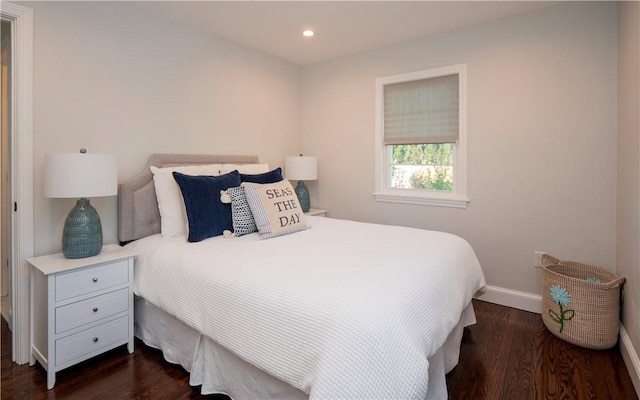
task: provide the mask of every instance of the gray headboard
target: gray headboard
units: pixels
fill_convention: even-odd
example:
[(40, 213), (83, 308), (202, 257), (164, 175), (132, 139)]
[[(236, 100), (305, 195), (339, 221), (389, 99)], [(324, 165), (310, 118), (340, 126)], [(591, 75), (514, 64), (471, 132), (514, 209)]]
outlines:
[(258, 163), (258, 156), (183, 154), (152, 154), (144, 170), (133, 177), (119, 184), (118, 196), (119, 194), (119, 241), (123, 243), (149, 236), (160, 232), (160, 217), (155, 190), (153, 183), (153, 176), (150, 170), (149, 166), (164, 167), (186, 165), (219, 164), (226, 163), (241, 164)]

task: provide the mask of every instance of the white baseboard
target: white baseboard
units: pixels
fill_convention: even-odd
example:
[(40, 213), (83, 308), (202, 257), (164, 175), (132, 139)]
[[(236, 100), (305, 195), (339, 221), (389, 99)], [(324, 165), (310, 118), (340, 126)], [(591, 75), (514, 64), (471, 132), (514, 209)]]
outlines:
[(483, 292), (476, 295), (476, 299), (492, 303), (506, 306), (522, 310), (541, 314), (541, 304), (542, 300), (541, 296), (523, 292), (487, 285)]
[(632, 343), (631, 339), (628, 335), (622, 324), (621, 323), (620, 332), (620, 350), (624, 361), (634, 386), (636, 392), (640, 397), (640, 359)]
[[(486, 286), (482, 293), (479, 293), (474, 297), (479, 300), (523, 310), (540, 314), (542, 299), (540, 295), (517, 291), (494, 286)], [(620, 326), (620, 350), (624, 361), (633, 383), (636, 392), (640, 397), (640, 358), (636, 350), (633, 346), (631, 339), (628, 335), (622, 324)]]

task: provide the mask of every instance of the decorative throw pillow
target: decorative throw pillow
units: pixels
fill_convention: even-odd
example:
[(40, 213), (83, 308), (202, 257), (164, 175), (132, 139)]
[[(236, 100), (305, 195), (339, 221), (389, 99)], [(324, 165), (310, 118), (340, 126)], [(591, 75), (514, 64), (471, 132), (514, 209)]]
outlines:
[(149, 167), (153, 175), (154, 184), (161, 220), (161, 232), (163, 237), (169, 237), (186, 236), (187, 232), (187, 221), (184, 203), (178, 186), (172, 174), (175, 171), (187, 175), (207, 175), (212, 176), (219, 175), (221, 164), (211, 164), (207, 165), (199, 165), (168, 167), (160, 168), (153, 166)]
[(189, 228), (188, 242), (197, 242), (210, 237), (222, 235), (225, 230), (233, 229), (230, 204), (223, 204), (220, 200), (220, 192), (240, 185), (240, 174), (236, 171), (220, 176), (191, 176), (182, 174), (174, 171), (173, 175), (181, 191), (184, 200)]
[(282, 173), (282, 169), (279, 167), (271, 171), (259, 174), (245, 174), (241, 172), (241, 182), (249, 182), (263, 184), (271, 183), (275, 183), (283, 180)]
[(299, 231), (306, 229), (306, 224), (304, 214), (301, 208), (296, 195), (289, 181), (284, 180), (276, 183), (266, 184), (259, 184), (247, 182), (241, 184), (245, 190), (245, 194), (258, 229), (261, 238), (265, 239)]
[(235, 170), (242, 174), (259, 174), (264, 173), (269, 171), (269, 164), (221, 164), (220, 166), (219, 173), (220, 175), (228, 173)]
[(233, 229), (233, 233), (225, 231), (224, 235), (228, 237), (239, 237), (257, 231), (257, 227), (246, 197), (244, 187), (239, 186), (237, 187), (233, 187), (221, 192), (221, 201), (224, 203), (231, 203), (231, 209)]

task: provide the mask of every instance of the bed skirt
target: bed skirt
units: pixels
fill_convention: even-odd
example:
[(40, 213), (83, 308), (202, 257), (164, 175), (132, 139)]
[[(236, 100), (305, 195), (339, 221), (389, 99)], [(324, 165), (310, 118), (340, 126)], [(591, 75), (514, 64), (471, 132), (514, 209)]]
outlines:
[[(190, 375), (189, 384), (193, 386), (201, 386), (201, 394), (223, 393), (234, 399), (308, 399), (309, 395), (274, 377), (241, 359), (212, 340), (142, 298), (135, 296), (135, 336), (141, 339), (148, 346), (160, 349), (168, 362), (181, 365)], [(449, 335), (445, 343), (429, 360), (429, 378), (427, 399), (438, 399), (447, 398), (446, 380), (445, 375), (457, 365), (460, 351), (460, 346), (464, 327), (476, 323), (473, 307), (470, 302), (463, 312), (458, 324)]]

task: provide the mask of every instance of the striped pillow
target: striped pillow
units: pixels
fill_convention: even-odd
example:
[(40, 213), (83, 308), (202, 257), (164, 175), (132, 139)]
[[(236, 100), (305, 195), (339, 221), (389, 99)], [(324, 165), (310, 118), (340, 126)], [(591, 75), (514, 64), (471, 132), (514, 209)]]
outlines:
[(245, 188), (245, 194), (255, 221), (260, 237), (265, 239), (299, 231), (303, 230), (307, 228), (304, 213), (301, 208), (297, 197), (289, 181), (284, 180), (276, 183), (266, 184), (260, 184), (243, 182), (241, 186)]

